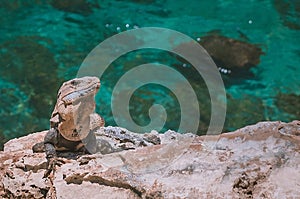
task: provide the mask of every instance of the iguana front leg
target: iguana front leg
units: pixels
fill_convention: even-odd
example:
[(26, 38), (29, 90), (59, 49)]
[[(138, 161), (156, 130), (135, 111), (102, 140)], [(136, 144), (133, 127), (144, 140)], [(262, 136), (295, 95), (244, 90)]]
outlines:
[(48, 176), (51, 172), (55, 170), (55, 166), (57, 161), (57, 156), (55, 146), (57, 144), (58, 140), (58, 132), (56, 129), (52, 128), (47, 132), (47, 133), (44, 139), (44, 143), (46, 156), (47, 160), (47, 166), (46, 171), (44, 174), (44, 178), (48, 177)]

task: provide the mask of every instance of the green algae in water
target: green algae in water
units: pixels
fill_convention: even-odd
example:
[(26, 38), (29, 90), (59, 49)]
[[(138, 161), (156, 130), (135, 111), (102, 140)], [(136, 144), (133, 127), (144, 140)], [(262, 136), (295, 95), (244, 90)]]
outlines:
[(2, 66), (4, 66), (0, 72), (1, 76), (7, 80), (19, 85), (22, 90), (27, 94), (29, 105), (35, 108), (33, 115), (39, 118), (48, 117), (51, 113), (52, 108), (55, 103), (55, 95), (53, 95), (57, 90), (61, 81), (56, 75), (56, 70), (57, 64), (54, 59), (53, 55), (49, 49), (40, 44), (42, 42), (47, 42), (47, 39), (40, 37), (21, 36), (5, 42), (0, 45), (2, 52), (0, 56), (0, 62)]
[(0, 139), (1, 137), (0, 144), (1, 148), (6, 141), (13, 138), (17, 135), (22, 136), (20, 135), (25, 135), (29, 132), (32, 132), (32, 127), (40, 121), (34, 121), (35, 119), (31, 116), (32, 110), (29, 108), (28, 97), (18, 86), (10, 82), (4, 80), (0, 78), (0, 90), (1, 96), (0, 94), (1, 99), (0, 104), (1, 109), (0, 110), (0, 124), (1, 122), (0, 131)]
[(291, 93), (290, 94), (284, 93), (279, 93), (276, 97), (276, 104), (279, 108), (281, 110), (284, 112), (290, 114), (288, 115), (287, 115), (285, 120), (283, 121), (288, 121), (298, 119), (300, 118), (300, 95), (298, 95)]
[[(263, 1), (224, 1), (220, 0), (204, 1), (193, 0), (187, 1), (156, 0), (106, 1), (89, 0), (64, 1), (62, 6), (60, 1), (36, 0), (21, 1), (17, 0), (2, 0), (0, 4), (0, 41), (1, 47), (0, 51), (1, 97), (0, 109), (3, 116), (0, 125), (0, 135), (6, 139), (23, 135), (32, 131), (47, 129), (49, 117), (54, 105), (58, 87), (63, 81), (74, 78), (82, 60), (97, 44), (118, 32), (140, 27), (156, 26), (173, 29), (189, 35), (196, 40), (216, 29), (224, 36), (236, 39), (246, 38), (248, 43), (259, 44), (264, 49), (265, 53), (260, 59), (260, 63), (250, 70), (254, 75), (246, 78), (242, 77), (223, 76), (228, 83), (226, 89), (228, 96), (228, 111), (224, 131), (231, 130), (263, 120), (285, 120), (299, 119), (298, 111), (300, 90), (299, 75), (300, 52), (299, 13), (300, 2), (296, 1), (271, 0)], [(201, 95), (205, 89), (199, 78), (194, 76), (194, 71), (189, 69), (188, 64), (167, 53), (160, 52), (151, 54), (140, 52), (112, 64), (102, 79), (101, 93), (97, 97), (97, 111), (101, 113), (107, 121), (106, 125), (114, 125), (110, 108), (110, 95), (115, 83), (125, 72), (142, 63), (153, 61), (161, 62), (175, 68), (186, 76), (196, 91), (200, 103), (201, 114), (199, 132), (205, 132), (210, 116), (210, 105), (206, 95)], [(176, 99), (170, 95), (171, 102), (161, 97), (171, 93), (167, 90), (155, 87), (151, 88), (147, 86), (136, 91), (129, 107), (134, 120), (141, 124), (147, 124), (148, 106), (153, 102), (162, 102), (171, 113), (166, 128), (176, 128), (179, 117), (177, 110)], [(154, 97), (149, 99), (151, 89)], [(284, 93), (288, 90), (288, 95), (277, 93)], [(147, 107), (140, 107), (144, 103)]]
[(53, 55), (48, 48), (42, 44), (49, 42), (46, 38), (27, 36), (20, 36), (4, 42), (0, 45), (2, 52), (0, 55), (0, 60), (1, 68), (0, 74), (3, 79), (1, 83), (1, 109), (0, 114), (1, 122), (1, 126), (0, 130), (5, 138), (9, 139), (32, 132), (48, 128), (49, 124), (49, 117), (55, 103), (55, 94), (57, 91), (59, 84), (63, 81), (56, 77), (55, 73), (57, 65), (54, 60)]

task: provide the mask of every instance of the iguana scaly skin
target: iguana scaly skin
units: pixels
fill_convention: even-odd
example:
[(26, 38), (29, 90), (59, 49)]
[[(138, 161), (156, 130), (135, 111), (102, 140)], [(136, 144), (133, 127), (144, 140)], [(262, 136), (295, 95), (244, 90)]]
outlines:
[(48, 162), (47, 170), (44, 176), (48, 176), (55, 165), (57, 157), (56, 151), (65, 151), (65, 150), (74, 152), (95, 153), (97, 150), (96, 138), (94, 132), (100, 127), (104, 126), (104, 121), (101, 116), (94, 112), (95, 108), (95, 102), (94, 98), (100, 87), (100, 80), (96, 77), (84, 77), (80, 78), (76, 78), (66, 82), (62, 85), (58, 92), (56, 104), (50, 119), (50, 128), (45, 137), (43, 143), (38, 143), (33, 146), (33, 151), (38, 152), (45, 151)]

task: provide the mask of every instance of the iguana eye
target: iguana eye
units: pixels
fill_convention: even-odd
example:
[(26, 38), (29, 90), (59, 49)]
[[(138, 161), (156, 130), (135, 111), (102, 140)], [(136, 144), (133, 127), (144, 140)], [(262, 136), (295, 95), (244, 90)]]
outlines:
[(79, 82), (75, 80), (73, 80), (72, 79), (71, 84), (75, 86), (79, 84)]

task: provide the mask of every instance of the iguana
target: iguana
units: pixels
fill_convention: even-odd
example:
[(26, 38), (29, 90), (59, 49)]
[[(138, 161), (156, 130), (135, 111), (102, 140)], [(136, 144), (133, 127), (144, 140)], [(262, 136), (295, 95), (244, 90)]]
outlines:
[(45, 151), (48, 165), (44, 177), (48, 176), (54, 168), (57, 160), (57, 151), (63, 151), (67, 150), (72, 152), (95, 153), (97, 150), (97, 146), (96, 137), (94, 133), (100, 127), (104, 126), (104, 120), (101, 116), (94, 112), (95, 110), (95, 102), (94, 98), (100, 87), (100, 80), (96, 77), (84, 77), (80, 78), (76, 78), (66, 82), (61, 86), (58, 92), (56, 104), (50, 118), (50, 129), (47, 133), (42, 143), (38, 143), (33, 146), (33, 152), (40, 152)]

